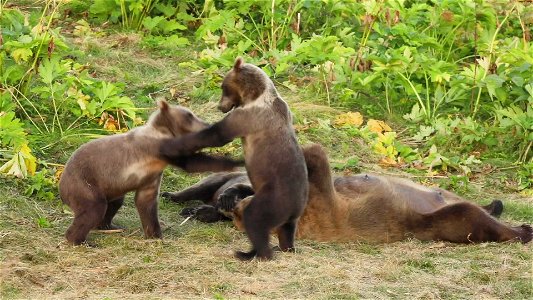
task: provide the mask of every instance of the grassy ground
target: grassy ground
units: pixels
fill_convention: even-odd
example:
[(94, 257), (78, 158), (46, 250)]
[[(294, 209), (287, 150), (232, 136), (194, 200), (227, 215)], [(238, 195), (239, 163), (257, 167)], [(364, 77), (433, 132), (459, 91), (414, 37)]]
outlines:
[[(72, 219), (72, 214), (60, 204), (59, 198), (53, 201), (40, 201), (23, 196), (21, 182), (9, 181), (0, 187), (0, 298), (60, 299), (81, 298), (95, 299), (284, 298), (347, 299), (369, 298), (422, 299), (527, 299), (533, 297), (532, 276), (532, 244), (505, 243), (501, 244), (460, 245), (438, 242), (421, 242), (413, 240), (384, 245), (372, 245), (360, 243), (336, 244), (299, 240), (297, 254), (277, 254), (273, 261), (242, 263), (232, 257), (233, 250), (249, 248), (247, 238), (228, 223), (208, 225), (190, 221), (180, 225), (183, 220), (178, 213), (181, 207), (160, 201), (160, 218), (164, 229), (162, 241), (143, 240), (139, 220), (130, 195), (116, 218), (117, 223), (127, 227), (126, 232), (114, 234), (91, 233), (90, 238), (98, 247), (70, 246), (65, 244), (63, 235)], [(181, 62), (193, 58), (194, 52), (184, 48), (170, 56), (162, 56), (140, 47), (140, 39), (137, 35), (112, 34), (86, 39), (72, 39), (73, 44), (88, 54), (86, 59), (93, 67), (97, 77), (126, 83), (128, 95), (136, 98), (139, 106), (154, 107), (153, 99), (162, 98), (189, 106), (201, 116), (211, 122), (223, 116), (216, 111), (217, 93), (201, 88), (203, 75), (177, 66)], [(301, 142), (318, 142), (326, 147), (333, 161), (341, 162), (352, 156), (360, 159), (358, 171), (372, 171), (380, 173), (400, 173), (394, 170), (383, 170), (376, 166), (377, 159), (362, 142), (320, 124), (339, 112), (322, 105), (307, 92), (295, 93), (280, 87), (280, 92), (288, 101), (300, 124), (306, 124), (309, 128), (298, 131)], [(491, 198), (504, 199), (505, 210), (502, 219), (513, 224), (533, 223), (533, 199), (518, 195), (507, 189), (501, 171), (477, 178), (460, 192), (478, 203), (487, 203)], [(176, 170), (166, 170), (162, 190), (177, 190), (196, 182), (201, 175), (186, 175)], [(69, 143), (58, 156), (58, 163), (64, 163), (77, 144)], [(436, 181), (430, 178), (417, 178), (428, 184), (447, 184), (447, 180)], [(239, 152), (238, 142), (225, 147), (224, 151)], [(38, 219), (46, 219), (50, 224), (39, 225)], [(171, 96), (171, 87), (177, 88), (177, 93)], [(401, 172), (400, 176), (412, 176)]]

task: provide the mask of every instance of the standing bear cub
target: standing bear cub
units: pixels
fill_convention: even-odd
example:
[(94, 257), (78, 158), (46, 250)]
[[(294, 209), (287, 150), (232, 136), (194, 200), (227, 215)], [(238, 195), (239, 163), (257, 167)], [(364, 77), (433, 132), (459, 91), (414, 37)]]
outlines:
[(185, 153), (207, 147), (221, 146), (237, 138), (242, 138), (246, 169), (255, 194), (243, 213), (243, 223), (253, 247), (249, 252), (236, 252), (236, 257), (242, 260), (250, 260), (255, 257), (268, 260), (272, 258), (273, 253), (269, 243), (269, 235), (272, 230), (276, 230), (279, 241), (279, 248), (283, 251), (293, 251), (297, 223), (306, 206), (308, 195), (307, 169), (302, 151), (297, 142), (292, 122), (291, 113), (287, 105), (278, 93), (273, 83), (263, 70), (253, 65), (244, 63), (241, 58), (237, 58), (233, 68), (225, 77), (222, 84), (222, 96), (218, 108), (223, 112), (230, 112), (223, 119), (206, 129), (179, 139), (174, 139), (162, 144), (161, 153), (171, 160)]
[(84, 242), (90, 230), (94, 228), (103, 229), (117, 228), (112, 223), (112, 219), (122, 205), (126, 192), (136, 191), (135, 204), (139, 213), (146, 238), (161, 238), (161, 231), (158, 219), (157, 200), (163, 170), (169, 163), (190, 172), (231, 170), (240, 164), (225, 158), (210, 157), (200, 153), (184, 156), (178, 156), (170, 160), (161, 157), (158, 149), (164, 140), (205, 129), (208, 125), (185, 107), (173, 106), (162, 100), (158, 104), (159, 109), (151, 115), (146, 125), (138, 127), (126, 133), (105, 137), (86, 143), (76, 150), (66, 164), (59, 183), (59, 190), (62, 201), (70, 207), (74, 213), (74, 219), (65, 236), (70, 243), (79, 244)]

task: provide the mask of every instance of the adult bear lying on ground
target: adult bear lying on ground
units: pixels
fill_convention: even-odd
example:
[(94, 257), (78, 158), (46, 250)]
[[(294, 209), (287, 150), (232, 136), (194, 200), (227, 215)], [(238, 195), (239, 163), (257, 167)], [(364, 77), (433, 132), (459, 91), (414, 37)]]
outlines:
[(242, 163), (223, 158), (212, 157), (199, 153), (177, 157), (171, 160), (159, 156), (159, 147), (164, 140), (173, 137), (177, 137), (206, 128), (208, 124), (198, 118), (189, 110), (180, 106), (172, 106), (164, 101), (159, 101), (159, 109), (152, 114), (147, 123), (128, 132), (105, 137), (88, 142), (75, 151), (66, 164), (59, 183), (59, 190), (62, 201), (70, 207), (74, 213), (74, 221), (65, 234), (67, 239), (71, 244), (79, 244), (85, 241), (90, 230), (94, 228), (103, 229), (117, 228), (111, 223), (113, 218), (123, 203), (125, 194), (130, 191), (135, 191), (135, 202), (146, 238), (161, 238), (161, 231), (158, 219), (157, 199), (163, 170), (169, 163), (190, 172), (217, 171), (229, 171)]
[[(332, 178), (326, 154), (318, 144), (303, 148), (308, 170), (309, 188), (309, 201), (298, 225), (297, 237), (321, 241), (364, 241), (372, 243), (383, 243), (399, 241), (411, 237), (421, 240), (440, 240), (458, 243), (518, 241), (526, 243), (532, 239), (532, 229), (530, 225), (512, 227), (501, 222), (493, 217), (501, 214), (503, 207), (501, 201), (496, 200), (489, 205), (482, 207), (466, 201), (454, 193), (438, 188), (429, 188), (405, 179), (362, 174)], [(216, 221), (226, 217), (219, 210), (229, 216), (234, 215), (234, 222), (242, 231), (241, 212), (246, 206), (253, 192), (247, 180), (246, 174), (241, 172), (214, 174), (185, 190), (174, 193), (165, 193), (161, 195), (179, 203), (191, 200), (202, 200), (207, 204), (193, 209), (185, 209), (185, 213), (195, 213), (202, 221)]]

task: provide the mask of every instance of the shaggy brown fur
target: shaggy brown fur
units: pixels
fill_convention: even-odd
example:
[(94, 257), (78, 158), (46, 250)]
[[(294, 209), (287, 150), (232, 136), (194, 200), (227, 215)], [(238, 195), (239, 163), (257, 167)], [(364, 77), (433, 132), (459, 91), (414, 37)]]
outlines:
[(126, 192), (136, 191), (135, 202), (142, 224), (145, 236), (149, 238), (161, 238), (161, 231), (158, 219), (157, 200), (163, 169), (170, 163), (191, 172), (231, 170), (240, 163), (226, 159), (210, 157), (199, 153), (184, 157), (177, 157), (172, 160), (167, 160), (159, 156), (159, 148), (162, 141), (171, 137), (178, 137), (187, 133), (199, 131), (207, 127), (206, 123), (198, 118), (186, 108), (178, 106), (170, 106), (162, 100), (159, 104), (159, 110), (153, 113), (146, 125), (138, 127), (126, 133), (101, 138), (84, 144), (74, 153), (66, 164), (59, 183), (59, 189), (61, 200), (71, 208), (75, 216), (72, 224), (66, 232), (66, 238), (70, 243), (79, 244), (85, 241), (88, 233), (92, 228), (107, 229), (117, 228), (112, 224), (112, 219), (122, 205)]
[[(508, 226), (493, 217), (501, 214), (503, 207), (498, 199), (485, 207), (480, 207), (451, 192), (438, 188), (428, 188), (405, 179), (363, 174), (332, 179), (326, 154), (318, 144), (303, 148), (308, 169), (309, 187), (309, 202), (298, 224), (297, 237), (321, 241), (364, 241), (374, 243), (384, 243), (397, 241), (412, 237), (422, 240), (441, 240), (460, 243), (482, 242), (491, 241), (500, 242), (512, 240), (528, 243), (532, 238), (532, 228), (526, 224), (515, 227)], [(226, 198), (237, 204), (234, 221), (237, 227), (244, 231), (241, 214), (250, 199), (241, 196), (229, 182), (239, 182), (239, 186), (246, 185), (245, 173), (225, 173), (212, 175), (188, 189), (171, 195), (183, 201), (197, 199), (206, 201), (220, 207), (220, 195), (226, 193)], [(198, 193), (208, 188), (217, 192), (204, 194), (202, 198), (197, 197)], [(226, 176), (232, 180), (221, 180)]]
[(192, 151), (206, 147), (221, 146), (237, 138), (242, 138), (246, 169), (255, 194), (243, 213), (246, 232), (252, 244), (252, 250), (248, 252), (236, 252), (237, 259), (248, 260), (255, 258), (272, 259), (272, 250), (269, 244), (269, 234), (272, 229), (278, 228), (279, 245), (282, 251), (292, 251), (294, 247), (294, 238), (298, 219), (303, 212), (308, 198), (307, 173), (303, 153), (297, 142), (292, 123), (292, 118), (288, 106), (278, 93), (273, 83), (261, 69), (251, 64), (245, 64), (240, 58), (235, 61), (233, 69), (225, 76), (222, 86), (222, 97), (218, 108), (224, 112), (230, 111), (223, 120), (200, 132), (181, 139), (174, 139), (163, 145), (161, 153), (169, 158), (182, 154), (184, 150)]

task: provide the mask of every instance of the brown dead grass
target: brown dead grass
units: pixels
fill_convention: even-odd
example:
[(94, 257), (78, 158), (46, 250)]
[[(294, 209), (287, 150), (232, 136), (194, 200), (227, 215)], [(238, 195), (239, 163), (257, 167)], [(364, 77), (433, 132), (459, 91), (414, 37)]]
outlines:
[[(183, 219), (177, 215), (178, 207), (162, 202), (161, 213), (165, 237), (163, 241), (144, 240), (138, 227), (139, 221), (131, 199), (127, 199), (126, 204), (117, 217), (117, 222), (129, 228), (122, 234), (103, 234), (91, 233), (90, 239), (98, 247), (70, 246), (65, 244), (63, 234), (71, 219), (71, 214), (63, 213), (56, 203), (35, 202), (19, 195), (15, 190), (2, 190), (2, 194), (7, 194), (7, 200), (2, 200), (0, 241), (2, 298), (55, 299), (170, 299), (240, 298), (251, 299), (337, 299), (341, 298), (386, 299), (390, 298), (441, 299), (455, 298), (502, 299), (524, 299), (531, 295), (532, 244), (524, 245), (514, 243), (470, 245), (455, 245), (441, 242), (423, 243), (414, 240), (384, 245), (319, 243), (311, 241), (297, 241), (298, 250), (295, 254), (277, 253), (274, 261), (241, 263), (232, 257), (233, 250), (249, 248), (247, 238), (227, 223), (208, 225), (190, 221), (179, 227)], [(39, 214), (52, 222), (52, 228), (39, 228), (34, 221)]]

